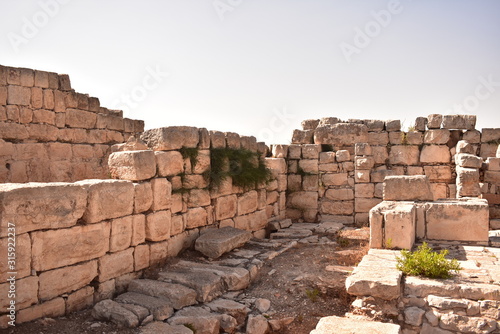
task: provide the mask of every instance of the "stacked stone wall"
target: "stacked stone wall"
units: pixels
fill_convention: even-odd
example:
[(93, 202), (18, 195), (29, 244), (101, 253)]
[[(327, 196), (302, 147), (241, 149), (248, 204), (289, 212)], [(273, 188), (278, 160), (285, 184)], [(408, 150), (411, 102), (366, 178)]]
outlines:
[(108, 178), (106, 163), (110, 145), (125, 142), (130, 136), (140, 134), (144, 129), (144, 122), (123, 117), (122, 111), (102, 108), (98, 98), (75, 92), (71, 87), (69, 76), (67, 75), (22, 68), (5, 67), (0, 65), (0, 183), (9, 182), (21, 183), (28, 182), (69, 182), (92, 178)]
[[(496, 226), (500, 211), (500, 181), (496, 151), (500, 142), (500, 128), (483, 129), (482, 133), (475, 129), (476, 117), (469, 115), (442, 115), (434, 114), (427, 117), (418, 117), (409, 131), (401, 131), (401, 123), (397, 120), (384, 121), (378, 120), (349, 120), (344, 122), (335, 117), (302, 121), (302, 130), (294, 130), (291, 145), (274, 145), (272, 151), (275, 156), (287, 157), (289, 170), (287, 218), (315, 221), (319, 215), (345, 215), (345, 222), (353, 218), (358, 225), (368, 224), (368, 211), (382, 201), (383, 185), (384, 177), (392, 175), (425, 175), (429, 178), (434, 199), (463, 197), (457, 191), (457, 176), (455, 158), (457, 143), (461, 140), (468, 141), (472, 155), (480, 157), (478, 169), (478, 183), (481, 191), (474, 195), (489, 199), (492, 224)], [(313, 206), (313, 200), (317, 196), (318, 204)], [(462, 185), (459, 178), (458, 185)]]

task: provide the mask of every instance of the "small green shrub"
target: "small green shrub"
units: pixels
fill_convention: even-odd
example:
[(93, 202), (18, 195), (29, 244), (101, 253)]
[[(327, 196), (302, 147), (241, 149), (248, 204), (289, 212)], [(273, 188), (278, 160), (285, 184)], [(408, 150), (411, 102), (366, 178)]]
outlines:
[(439, 253), (434, 251), (424, 241), (423, 245), (419, 246), (417, 250), (413, 252), (405, 250), (401, 250), (401, 257), (397, 257), (397, 269), (408, 275), (415, 276), (421, 276), (431, 278), (450, 278), (453, 273), (457, 274), (461, 267), (456, 259), (449, 260), (444, 257), (448, 254), (448, 250), (443, 250)]
[(191, 148), (183, 147), (179, 150), (183, 158), (185, 159), (189, 158), (192, 168), (194, 168), (195, 167), (197, 163), (197, 159), (199, 154), (199, 149), (197, 148)]
[(313, 302), (316, 302), (320, 294), (320, 292), (317, 288), (311, 289), (313, 290), (308, 289), (304, 292), (306, 292), (306, 296)]

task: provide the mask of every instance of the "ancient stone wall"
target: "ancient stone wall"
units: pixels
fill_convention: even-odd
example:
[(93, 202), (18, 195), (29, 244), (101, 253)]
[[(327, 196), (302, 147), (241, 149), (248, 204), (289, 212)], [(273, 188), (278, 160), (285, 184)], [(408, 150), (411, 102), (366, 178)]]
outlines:
[[(498, 159), (495, 155), (500, 141), (500, 129), (483, 129), (482, 133), (475, 129), (476, 117), (469, 115), (429, 115), (427, 118), (419, 117), (408, 132), (401, 131), (400, 121), (358, 120), (349, 120), (345, 122), (333, 117), (316, 120), (307, 120), (302, 122), (302, 129), (294, 131), (291, 145), (276, 145), (272, 147), (273, 156), (287, 158), (289, 171), (288, 178), (287, 217), (311, 222), (317, 220), (319, 215), (344, 215), (346, 221), (353, 220), (359, 224), (368, 224), (368, 211), (382, 200), (382, 187), (385, 176), (396, 175), (426, 175), (430, 180), (434, 199), (457, 197), (457, 177), (455, 161), (456, 145), (461, 139), (468, 142), (473, 156), (481, 156), (475, 170), (470, 170), (470, 166), (463, 166), (466, 173), (477, 174), (478, 194), (459, 193), (458, 197), (482, 195), (490, 201), (490, 216), (493, 225), (497, 225), (500, 217), (500, 174), (498, 168)], [(471, 180), (469, 174), (458, 180), (459, 186), (466, 185)], [(459, 166), (463, 164), (461, 159)]]
[(68, 182), (93, 178), (108, 178), (107, 167), (107, 156), (111, 145), (124, 142), (132, 135), (142, 133), (145, 122), (124, 118), (120, 110), (111, 110), (101, 107), (98, 98), (75, 92), (71, 87), (69, 76), (23, 68), (4, 67), (0, 65), (0, 183), (7, 182), (23, 183), (28, 182)]

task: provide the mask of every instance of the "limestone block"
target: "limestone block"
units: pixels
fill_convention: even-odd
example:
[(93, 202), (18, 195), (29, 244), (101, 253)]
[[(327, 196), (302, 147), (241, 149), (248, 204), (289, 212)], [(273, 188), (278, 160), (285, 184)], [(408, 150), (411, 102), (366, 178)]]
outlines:
[(134, 187), (132, 182), (119, 180), (83, 180), (75, 183), (81, 186), (88, 192), (88, 202), (87, 207), (83, 215), (83, 219), (88, 223), (95, 223), (107, 219), (122, 217), (131, 214), (133, 210), (134, 198)]
[(397, 145), (408, 144), (406, 133), (399, 131), (395, 131), (397, 132), (389, 132), (389, 143), (392, 145)]
[(142, 183), (134, 183), (134, 213), (141, 213), (149, 210), (153, 202), (153, 194), (151, 184), (150, 182), (144, 182)]
[(481, 132), (480, 132), (477, 130), (468, 130), (463, 133), (463, 140), (464, 140), (472, 144), (477, 144), (481, 142)]
[(441, 200), (429, 203), (426, 209), (427, 238), (431, 239), (440, 240), (475, 241), (488, 241), (489, 218), (488, 203), (486, 200), (476, 199), (469, 199), (467, 200)]
[(213, 148), (225, 148), (226, 146), (226, 140), (225, 135), (223, 132), (217, 131), (209, 131), (210, 136), (211, 146)]
[(26, 87), (11, 85), (7, 86), (7, 104), (14, 105), (23, 105), (27, 106), (30, 105), (31, 99), (31, 89), (27, 87)]
[(197, 207), (210, 205), (211, 202), (210, 195), (209, 191), (205, 189), (193, 189), (189, 191), (188, 202), (188, 207)]
[(445, 145), (424, 145), (420, 155), (420, 163), (450, 163), (451, 156), (449, 148)]
[(419, 161), (419, 150), (418, 146), (410, 145), (395, 145), (391, 147), (389, 156), (389, 160), (391, 164), (400, 165), (417, 165)]
[(313, 138), (315, 131), (313, 130), (304, 130), (306, 131), (295, 129), (293, 132), (292, 137), (292, 141), (291, 139), (292, 144), (312, 144), (313, 142)]
[(376, 164), (385, 164), (387, 160), (389, 157), (386, 146), (372, 146), (372, 151), (374, 160)]
[(367, 155), (368, 156), (372, 155), (372, 153), (371, 146), (367, 143), (355, 143), (355, 155), (358, 156), (363, 156)]
[(287, 185), (287, 189), (292, 192), (301, 190), (302, 181), (302, 177), (299, 175), (288, 175)]
[(370, 198), (374, 197), (374, 189), (375, 187), (373, 183), (363, 183), (361, 184), (356, 184), (354, 193), (356, 198)]
[(97, 259), (80, 264), (43, 272), (39, 275), (39, 298), (43, 301), (52, 299), (65, 293), (68, 293), (79, 289), (89, 284), (98, 274), (97, 270), (98, 268)]
[(402, 332), (399, 325), (387, 323), (348, 318), (333, 316), (328, 316), (320, 319), (316, 327), (310, 334), (325, 334), (329, 333), (344, 334), (359, 333), (382, 334), (398, 334)]
[(71, 313), (87, 308), (93, 305), (94, 288), (90, 286), (87, 286), (69, 295), (68, 296), (66, 302), (66, 312)]
[(225, 133), (226, 139), (226, 146), (229, 148), (239, 149), (241, 147), (240, 138), (239, 134), (231, 132), (227, 132)]
[(445, 144), (449, 141), (450, 137), (450, 131), (445, 129), (438, 129), (436, 130), (429, 130), (425, 132), (424, 139), (424, 143), (427, 144)]
[(133, 256), (134, 248), (129, 248), (119, 252), (105, 255), (98, 259), (99, 271), (98, 281), (103, 282), (108, 280), (134, 271), (134, 260)]
[(266, 167), (270, 169), (275, 177), (279, 174), (285, 174), (287, 171), (287, 167), (285, 159), (281, 158), (265, 158)]
[(151, 243), (149, 244), (150, 250), (150, 265), (156, 265), (164, 262), (164, 261), (167, 257), (169, 254), (168, 247), (170, 239), (169, 240), (160, 242)]
[(321, 151), (321, 145), (315, 144), (307, 144), (302, 146), (302, 158), (305, 159), (318, 159), (319, 155), (319, 154)]
[(355, 157), (355, 165), (356, 169), (367, 170), (371, 169), (374, 165), (374, 161), (373, 157), (364, 157), (359, 156)]
[(247, 149), (252, 151), (255, 152), (257, 151), (257, 145), (256, 138), (253, 136), (240, 136), (241, 148), (243, 149)]
[(335, 173), (339, 171), (339, 164), (335, 163), (327, 163), (321, 164), (320, 162), (319, 167), (319, 172), (322, 172)]
[(158, 175), (163, 177), (172, 176), (178, 175), (184, 171), (184, 160), (180, 152), (176, 151), (170, 151), (166, 152), (162, 151), (157, 151), (154, 153), (156, 158), (156, 163), (158, 170)]
[(424, 166), (424, 172), (425, 174), (428, 178), (430, 182), (448, 182), (452, 180), (452, 176), (451, 167), (449, 166)]
[(480, 147), (480, 157), (485, 158), (490, 157), (494, 157), (496, 156), (497, 148), (497, 144), (495, 143), (482, 143)]
[(145, 215), (141, 214), (137, 214), (139, 215), (135, 215), (131, 216), (132, 222), (132, 230), (130, 246), (135, 246), (144, 242), (145, 240), (145, 233), (146, 219)]
[(142, 133), (141, 138), (149, 147), (156, 151), (166, 150), (164, 151), (173, 150), (177, 150), (183, 147), (193, 148), (197, 147), (199, 140), (199, 132), (197, 128), (184, 126), (174, 126), (168, 127), (147, 130)]
[(192, 172), (195, 174), (202, 174), (209, 170), (211, 161), (210, 158), (210, 151), (208, 150), (199, 150), (198, 155), (196, 160), (196, 164), (192, 167)]
[(215, 204), (215, 220), (222, 220), (234, 217), (236, 215), (237, 207), (237, 195), (230, 195), (228, 196), (223, 196), (216, 199)]
[[(36, 276), (28, 276), (28, 277), (16, 280), (15, 289), (15, 302), (16, 311), (30, 306), (37, 303), (38, 299), (38, 288), (39, 278)], [(0, 284), (0, 291), (1, 295), (6, 297), (0, 298), (0, 305), (1, 309), (6, 311), (8, 306), (10, 305), (10, 298), (6, 298), (10, 293), (10, 283), (8, 282), (6, 283)]]
[(165, 178), (156, 178), (151, 180), (151, 184), (153, 196), (153, 203), (151, 207), (153, 211), (169, 209), (171, 205), (171, 200), (172, 186), (170, 182)]
[(144, 150), (142, 151), (129, 151), (115, 152), (110, 155), (108, 159), (108, 164), (111, 176), (114, 178), (135, 181), (145, 180), (154, 177), (156, 173), (156, 164), (154, 151)]
[(25, 309), (20, 310), (17, 315), (16, 319), (16, 323), (22, 323), (30, 321), (44, 317), (49, 317), (54, 318), (62, 316), (65, 314), (65, 300), (62, 298), (56, 298), (44, 303), (35, 305)]
[(473, 145), (471, 145), (471, 143), (465, 140), (459, 140), (456, 146), (456, 152), (457, 154), (464, 153), (475, 155), (475, 151), (476, 151)]
[(288, 156), (288, 149), (289, 145), (272, 145), (272, 157), (277, 158), (287, 158)]
[(111, 220), (111, 225), (110, 246), (109, 251), (112, 252), (123, 250), (129, 247), (131, 243), (133, 230), (132, 226), (133, 224), (133, 220), (132, 216), (129, 216)]
[(331, 125), (332, 125), (343, 122), (339, 118), (335, 117), (323, 117), (325, 118), (321, 118), (319, 123), (318, 126)]
[(322, 214), (337, 215), (352, 215), (354, 212), (354, 201), (334, 201), (322, 200), (320, 210)]
[(412, 145), (421, 145), (423, 142), (423, 134), (422, 132), (414, 131), (409, 131), (406, 135), (406, 140), (407, 144)]
[(417, 326), (417, 327), (422, 325), (425, 312), (424, 310), (418, 307), (414, 306), (410, 307), (409, 307), (404, 310), (404, 315), (405, 323), (406, 323), (412, 326)]
[(495, 158), (489, 157), (491, 158), (487, 158), (486, 162), (487, 166), (487, 169), (490, 171), (500, 171), (500, 157), (496, 158)]
[(318, 174), (319, 170), (319, 166), (318, 161), (317, 159), (306, 159), (304, 160), (300, 160), (299, 163), (299, 168), (302, 169), (303, 172), (308, 173), (314, 174)]
[(356, 198), (355, 203), (355, 212), (358, 213), (366, 213), (370, 211), (370, 210), (381, 202), (382, 202), (381, 199), (377, 198)]
[(242, 246), (249, 241), (252, 235), (247, 231), (236, 229), (232, 227), (225, 227), (218, 229), (211, 229), (201, 235), (195, 242), (195, 249), (210, 258), (215, 259), (228, 252), (234, 249)]
[(150, 247), (146, 244), (142, 244), (135, 247), (133, 256), (134, 258), (134, 271), (138, 271), (146, 268), (149, 267), (150, 263)]
[(38, 231), (31, 233), (32, 243), (32, 265), (34, 270), (39, 271), (44, 271), (89, 260), (103, 256), (109, 250), (110, 224), (106, 222), (97, 224), (77, 226), (67, 229), (63, 229), (43, 231)]
[(385, 132), (369, 132), (367, 141), (369, 145), (376, 146), (378, 145), (383, 146), (387, 145), (389, 142), (389, 137), (388, 132), (383, 131)]
[(448, 188), (446, 183), (431, 183), (431, 188), (433, 195), (433, 199), (436, 200), (440, 199), (444, 199), (448, 198)]
[(73, 128), (78, 128), (91, 129), (95, 128), (97, 120), (97, 116), (95, 113), (77, 109), (67, 108), (66, 111), (66, 126)]
[(400, 131), (401, 127), (401, 123), (400, 120), (387, 120), (385, 123), (385, 127), (386, 131), (390, 132), (391, 131)]
[(173, 215), (171, 219), (171, 236), (179, 234), (183, 232), (185, 228), (184, 216), (182, 215)]
[(479, 180), (479, 171), (476, 169), (470, 168), (456, 167), (457, 176), (456, 180), (457, 190), (457, 197), (472, 197), (479, 196), (481, 192), (480, 193)]
[(481, 158), (471, 154), (465, 153), (459, 153), (455, 155), (455, 164), (461, 167), (472, 168), (477, 168), (477, 169), (481, 168), (483, 161)]
[(288, 148), (288, 158), (291, 159), (300, 159), (301, 157), (301, 145), (294, 144), (290, 144)]
[(500, 140), (500, 128), (483, 128), (482, 130), (481, 141), (482, 143), (486, 143)]
[(168, 211), (158, 211), (147, 215), (146, 218), (145, 234), (146, 240), (151, 241), (162, 241), (170, 238), (171, 218), (171, 213), (168, 209)]
[(404, 202), (384, 201), (370, 210), (370, 248), (384, 248), (387, 244), (391, 244), (391, 247), (402, 249), (411, 249), (415, 241), (416, 219), (416, 209), (413, 203), (409, 202)]
[(267, 223), (267, 216), (265, 210), (260, 210), (253, 213), (247, 215), (235, 217), (234, 220), (235, 228), (241, 229), (249, 231), (257, 231), (262, 229), (266, 227)]
[(187, 211), (185, 219), (187, 229), (190, 229), (207, 225), (207, 211), (203, 208), (192, 208)]
[(416, 131), (424, 131), (426, 130), (427, 122), (427, 118), (425, 117), (417, 117), (414, 124), (414, 127)]
[(62, 183), (36, 183), (20, 184), (9, 183), (5, 184), (0, 184), (0, 205), (2, 213), (0, 216), (0, 237), (7, 237), (9, 223), (15, 224), (15, 233), (19, 234), (40, 229), (61, 228), (72, 226), (76, 224), (77, 220), (81, 218), (87, 204), (87, 194), (82, 188), (74, 184)]
[(317, 209), (318, 205), (317, 201), (318, 199), (318, 192), (309, 192), (301, 191), (299, 192), (295, 192), (289, 195), (287, 199), (287, 206), (291, 208), (306, 209)]
[(442, 124), (444, 129), (460, 129), (473, 130), (475, 129), (476, 119), (476, 115), (444, 115), (443, 118)]
[(428, 177), (426, 176), (416, 175), (418, 176), (389, 176), (385, 177), (383, 189), (383, 197), (384, 201), (411, 201), (415, 200), (428, 201), (433, 200), (433, 197)]
[[(17, 235), (15, 241), (15, 250), (16, 264), (15, 262), (16, 279), (19, 279), (31, 275), (31, 241), (28, 233), (24, 233), (26, 234)], [(6, 253), (10, 253), (9, 247), (9, 243), (12, 243), (12, 239), (6, 238), (0, 238), (0, 249), (6, 254), (2, 257), (0, 257), (0, 282), (5, 282), (9, 276), (7, 273), (12, 271), (8, 263), (9, 259)]]
[(348, 174), (346, 173), (339, 173), (335, 174), (323, 174), (321, 178), (322, 182), (325, 186), (343, 186), (348, 184), (347, 181)]
[(440, 328), (453, 331), (460, 333), (479, 333), (477, 332), (489, 333), (493, 332), (497, 328), (497, 324), (495, 320), (488, 319), (477, 317), (469, 317), (456, 314), (451, 313), (447, 314), (442, 314), (440, 318)]
[(427, 117), (427, 125), (428, 129), (438, 129), (441, 127), (442, 119), (442, 115), (440, 114), (432, 114)]
[(237, 213), (238, 215), (242, 215), (253, 212), (257, 210), (258, 202), (258, 196), (257, 192), (253, 190), (246, 193), (245, 193), (238, 198), (238, 208)]
[(354, 199), (354, 194), (353, 189), (347, 188), (342, 188), (340, 189), (328, 189), (325, 194), (325, 198), (329, 200), (336, 201), (350, 200)]
[(500, 171), (486, 171), (484, 175), (484, 181), (492, 184), (499, 185), (500, 185)]
[(302, 188), (306, 191), (318, 191), (319, 189), (319, 176), (317, 175), (305, 175), (303, 178)]
[(302, 129), (305, 130), (315, 130), (316, 128), (319, 124), (320, 120), (318, 119), (308, 119), (310, 120), (305, 120), (301, 122)]
[(209, 183), (209, 181), (202, 175), (185, 175), (184, 179), (182, 184), (183, 188), (189, 189), (198, 188), (204, 188), (208, 187)]
[(336, 155), (336, 161), (339, 162), (350, 161), (351, 157), (350, 158), (350, 154), (348, 150), (339, 150), (335, 153)]
[(367, 142), (368, 136), (368, 130), (366, 126), (362, 124), (346, 123), (337, 123), (339, 124), (320, 126), (314, 131), (314, 144), (328, 144), (338, 146), (349, 146), (357, 142)]
[(408, 166), (407, 169), (407, 175), (424, 175), (424, 169), (422, 167), (414, 166)]

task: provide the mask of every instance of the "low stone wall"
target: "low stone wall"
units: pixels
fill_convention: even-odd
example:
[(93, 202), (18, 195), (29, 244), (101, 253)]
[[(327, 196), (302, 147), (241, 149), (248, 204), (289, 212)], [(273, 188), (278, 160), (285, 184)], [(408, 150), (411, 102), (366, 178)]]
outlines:
[(28, 182), (69, 182), (92, 178), (107, 178), (107, 157), (111, 145), (124, 142), (132, 135), (136, 135), (144, 131), (144, 122), (123, 117), (122, 111), (102, 108), (98, 98), (76, 92), (72, 89), (68, 75), (22, 68), (5, 67), (0, 65), (0, 183), (9, 182), (23, 183)]
[[(205, 137), (201, 136), (192, 145), (199, 149), (196, 164), (192, 166), (190, 157), (184, 158), (179, 150), (159, 151), (144, 150), (115, 152), (110, 157), (110, 171), (113, 176), (130, 180), (85, 180), (72, 183), (54, 183), (0, 184), (0, 249), (7, 250), (11, 247), (16, 257), (13, 263), (4, 255), (0, 260), (0, 294), (8, 297), (10, 289), (15, 291), (16, 324), (42, 317), (55, 317), (75, 311), (124, 291), (130, 280), (140, 277), (145, 269), (177, 254), (191, 245), (204, 229), (232, 226), (253, 232), (254, 237), (265, 237), (267, 222), (285, 217), (286, 164), (284, 159), (267, 158), (266, 163), (274, 177), (268, 184), (264, 183), (254, 189), (244, 189), (232, 185), (229, 178), (219, 188), (210, 189), (205, 173), (210, 169), (210, 147), (216, 137), (224, 139), (231, 137), (244, 146), (247, 139), (238, 136), (207, 132)], [(0, 327), (7, 327), (9, 298), (1, 298)], [(206, 130), (193, 128), (183, 128), (188, 132), (198, 135)], [(187, 145), (186, 136), (180, 136), (181, 148)], [(179, 132), (178, 127), (165, 132)], [(114, 149), (130, 148), (125, 144)], [(257, 149), (257, 143), (250, 148)]]

